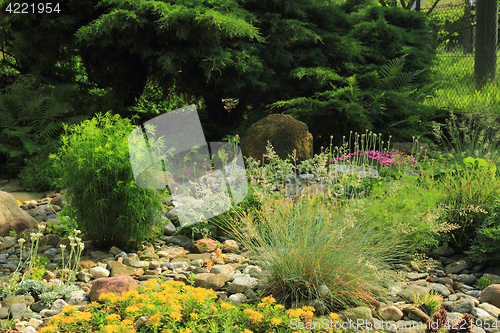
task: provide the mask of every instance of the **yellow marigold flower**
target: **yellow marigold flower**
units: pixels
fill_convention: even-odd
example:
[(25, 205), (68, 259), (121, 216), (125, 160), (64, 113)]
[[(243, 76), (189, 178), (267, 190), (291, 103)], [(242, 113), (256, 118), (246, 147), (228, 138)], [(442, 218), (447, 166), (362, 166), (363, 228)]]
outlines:
[(165, 329), (160, 332), (162, 333), (172, 333), (172, 330), (168, 329)]
[(66, 317), (61, 320), (61, 322), (63, 325), (76, 323), (77, 321), (78, 320), (74, 317), (73, 317), (69, 316), (71, 317)]
[(179, 320), (183, 317), (182, 316), (181, 312), (175, 311), (174, 311), (170, 313), (170, 317), (175, 320)]
[(114, 301), (116, 297), (114, 293), (112, 292), (108, 293), (104, 293), (99, 296), (99, 300), (107, 300), (111, 302), (113, 302)]
[(304, 314), (307, 318), (308, 317), (312, 318), (314, 315), (313, 311), (308, 311), (304, 312)]
[(245, 309), (244, 312), (250, 314), (251, 314), (255, 311), (249, 308), (247, 309)]
[(131, 313), (133, 313), (139, 311), (139, 307), (136, 305), (131, 305), (133, 306), (129, 306), (126, 308), (126, 312)]
[(61, 312), (64, 313), (70, 313), (74, 312), (78, 310), (75, 306), (71, 305), (66, 305), (62, 310)]
[(181, 311), (183, 309), (182, 305), (181, 305), (177, 303), (173, 303), (171, 306), (172, 309), (174, 310)]
[(217, 307), (215, 306), (211, 306), (212, 311), (217, 312)]
[(143, 284), (144, 286), (149, 287), (156, 287), (157, 281), (157, 279), (152, 279), (148, 281)]
[(122, 297), (131, 299), (138, 296), (139, 294), (137, 290), (133, 289), (131, 290), (129, 290), (122, 293)]
[(92, 314), (89, 312), (83, 312), (78, 316), (78, 320), (84, 321), (88, 321), (92, 319)]
[(159, 314), (154, 314), (156, 315), (151, 316), (148, 321), (148, 325), (157, 326), (158, 326), (162, 318), (163, 317)]
[(339, 315), (336, 313), (330, 313), (330, 315), (329, 315), (332, 320), (337, 320), (339, 319)]
[(245, 329), (240, 333), (253, 333), (253, 331), (246, 329)]
[(124, 319), (121, 324), (123, 326), (129, 325), (133, 325), (134, 321), (133, 323), (133, 320), (129, 319)]
[(257, 322), (262, 320), (263, 316), (263, 315), (257, 312), (253, 312), (250, 316), (249, 318)]
[(96, 301), (95, 301), (91, 302), (92, 303), (86, 305), (86, 308), (90, 309), (96, 307), (100, 307), (100, 304)]
[(190, 316), (191, 318), (196, 320), (197, 319), (199, 318), (198, 314), (194, 313), (191, 313)]
[(37, 332), (42, 333), (47, 333), (52, 332), (58, 328), (54, 325), (49, 325), (47, 326), (42, 328)]
[(301, 308), (305, 311), (310, 311), (314, 312), (315, 310), (315, 308), (311, 306), (304, 306)]
[(152, 304), (147, 304), (146, 306), (146, 310), (147, 309), (151, 310), (155, 308), (156, 307)]
[(110, 322), (121, 319), (121, 317), (117, 314), (109, 314), (111, 315), (107, 315), (106, 318), (109, 322)]
[(276, 300), (272, 297), (264, 297), (261, 302), (264, 303), (266, 303), (271, 304), (276, 302)]
[(299, 317), (304, 314), (304, 311), (301, 309), (290, 309), (288, 312), (288, 316), (293, 317)]
[(277, 318), (272, 318), (271, 320), (271, 324), (275, 325), (279, 325), (282, 321), (281, 319)]
[(230, 310), (228, 309), (233, 309), (236, 307), (230, 304), (225, 302), (221, 302), (220, 305), (221, 309), (222, 308)]
[(286, 307), (282, 306), (284, 305), (278, 304), (274, 306), (275, 308), (279, 309), (283, 309)]
[(115, 324), (109, 324), (111, 325), (106, 325), (104, 328), (105, 333), (115, 333), (120, 331), (120, 326)]
[(189, 328), (185, 328), (185, 329), (180, 332), (182, 333), (192, 333), (192, 330)]

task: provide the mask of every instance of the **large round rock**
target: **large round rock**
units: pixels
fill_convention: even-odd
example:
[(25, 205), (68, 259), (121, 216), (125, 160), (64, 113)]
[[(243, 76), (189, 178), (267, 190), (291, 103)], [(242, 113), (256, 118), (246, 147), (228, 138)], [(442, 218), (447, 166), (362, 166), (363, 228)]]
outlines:
[(6, 192), (0, 191), (0, 236), (4, 237), (9, 235), (10, 231), (14, 231), (17, 233), (19, 233), (26, 229), (32, 228), (36, 228), (38, 224), (37, 223), (34, 218), (30, 216), (27, 212), (22, 210), (17, 203), (14, 197), (10, 194)]
[(293, 118), (292, 116), (283, 114), (271, 114), (255, 123), (248, 129), (242, 138), (240, 145), (242, 152), (245, 157), (252, 157), (257, 160), (263, 161), (263, 155), (266, 154), (266, 146), (268, 141), (272, 144), (276, 153), (281, 159), (286, 159), (295, 149), (297, 153), (298, 162), (313, 158), (313, 138), (306, 124)]

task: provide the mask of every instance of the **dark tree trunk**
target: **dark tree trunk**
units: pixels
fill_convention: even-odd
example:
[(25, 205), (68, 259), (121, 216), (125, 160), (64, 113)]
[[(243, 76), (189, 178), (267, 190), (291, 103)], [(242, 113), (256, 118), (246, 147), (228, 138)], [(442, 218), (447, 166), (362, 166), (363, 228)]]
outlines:
[(475, 60), (474, 73), (477, 89), (481, 89), (489, 80), (496, 81), (496, 75), (497, 48), (498, 26), (498, 5), (496, 0), (477, 0), (476, 5), (476, 29), (475, 44), (476, 48), (475, 53)]

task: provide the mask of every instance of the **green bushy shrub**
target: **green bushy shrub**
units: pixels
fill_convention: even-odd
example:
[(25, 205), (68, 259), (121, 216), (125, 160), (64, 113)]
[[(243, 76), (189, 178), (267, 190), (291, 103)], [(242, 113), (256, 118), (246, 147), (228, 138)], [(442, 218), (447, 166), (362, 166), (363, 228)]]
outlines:
[(35, 153), (31, 154), (30, 158), (25, 160), (26, 165), (21, 170), (18, 177), (21, 185), (29, 192), (41, 192), (55, 190), (56, 188), (55, 184), (56, 180), (62, 176), (56, 169), (52, 168), (52, 162), (49, 158), (50, 154), (56, 153), (62, 142), (55, 140), (51, 141), (48, 141), (39, 148)]
[(500, 249), (500, 196), (497, 194), (494, 201), (490, 205), (486, 206), (486, 210), (488, 211), (489, 215), (482, 223), (476, 234), (477, 235), (472, 244), (471, 249), (468, 253), (473, 260), (479, 263), (488, 263), (494, 265), (500, 263), (500, 255), (499, 257)]
[(72, 217), (76, 217), (79, 226), (96, 247), (109, 249), (112, 244), (124, 250), (135, 248), (153, 232), (156, 226), (154, 218), (161, 209), (161, 202), (156, 190), (140, 188), (135, 182), (130, 160), (130, 155), (128, 147), (128, 137), (136, 127), (132, 124), (130, 119), (124, 119), (109, 112), (104, 115), (98, 114), (93, 118), (84, 122), (80, 125), (64, 126), (65, 133), (62, 137), (63, 145), (57, 155), (53, 156), (55, 160), (54, 167), (61, 169), (63, 176), (60, 180), (61, 185), (68, 188), (67, 195)]

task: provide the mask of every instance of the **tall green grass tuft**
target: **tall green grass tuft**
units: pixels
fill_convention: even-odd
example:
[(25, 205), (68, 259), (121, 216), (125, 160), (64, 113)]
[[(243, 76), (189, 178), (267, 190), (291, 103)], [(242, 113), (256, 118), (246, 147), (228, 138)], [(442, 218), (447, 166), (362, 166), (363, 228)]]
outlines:
[(382, 282), (388, 278), (385, 270), (390, 262), (400, 259), (404, 249), (399, 238), (392, 233), (382, 229), (376, 230), (373, 226), (374, 221), (366, 219), (357, 219), (356, 212), (340, 210), (339, 206), (326, 197), (315, 197), (301, 196), (296, 203), (261, 192), (262, 211), (256, 213), (240, 211), (238, 217), (244, 228), (230, 220), (217, 218), (217, 223), (230, 231), (257, 260), (264, 271), (267, 288), (264, 294), (274, 296), (279, 302), (291, 307), (297, 307), (305, 305), (313, 306), (320, 312), (338, 310), (364, 304), (370, 304), (374, 298), (383, 292)]
[(136, 128), (129, 119), (123, 119), (118, 115), (112, 116), (109, 112), (104, 115), (98, 114), (93, 118), (84, 122), (80, 125), (64, 126), (66, 134), (62, 136), (63, 145), (57, 155), (53, 155), (55, 169), (60, 170), (63, 176), (60, 180), (61, 187), (68, 187), (67, 194), (72, 217), (77, 218), (78, 224), (96, 247), (109, 249), (112, 244), (124, 250), (136, 248), (138, 244), (152, 235), (155, 226), (154, 217), (161, 208), (161, 202), (155, 190), (149, 190), (138, 187), (135, 182), (130, 162), (128, 146), (128, 135)]

